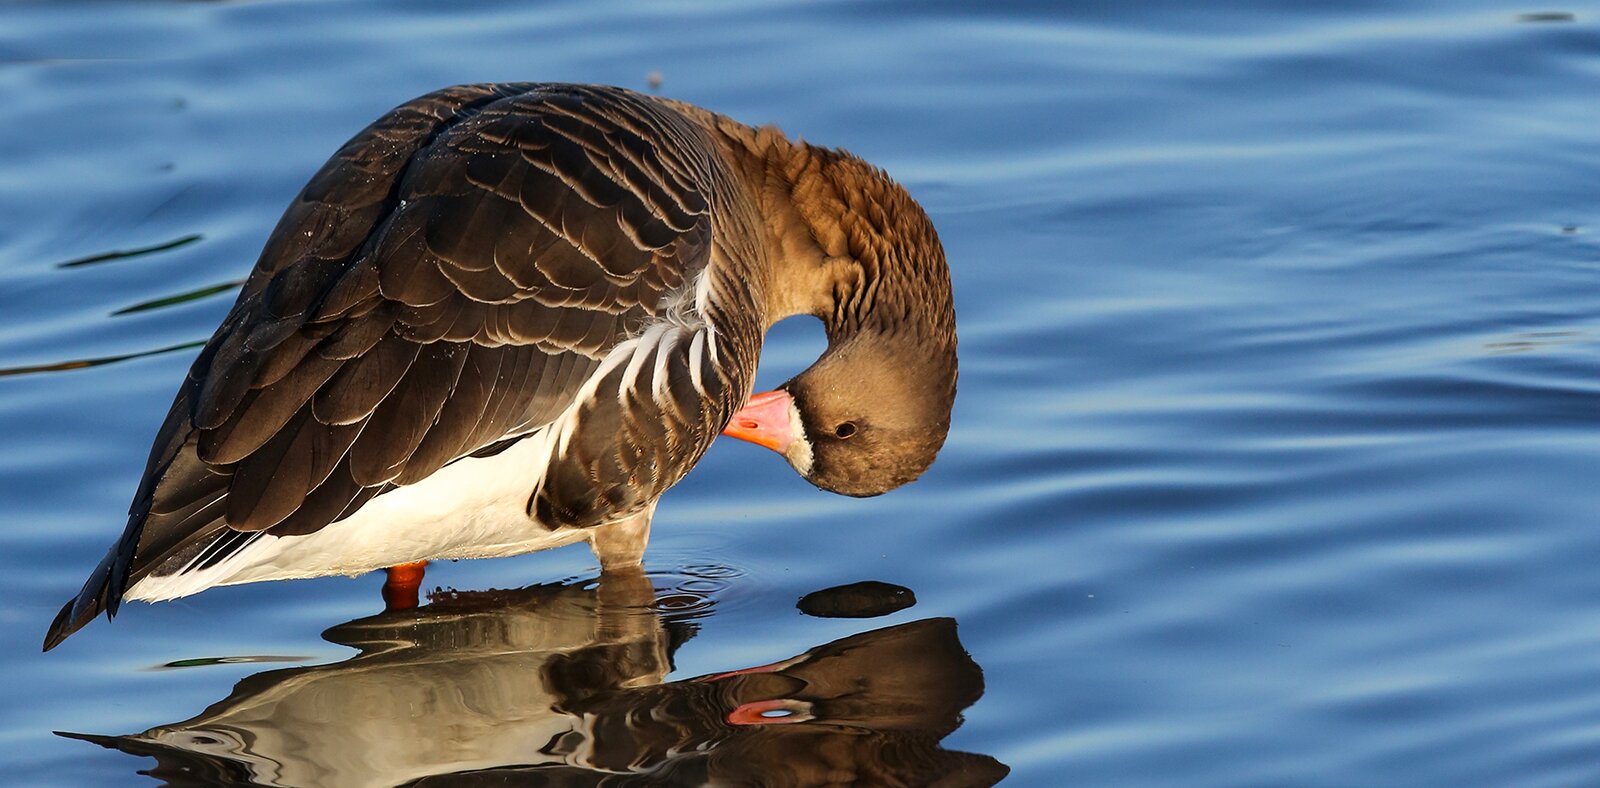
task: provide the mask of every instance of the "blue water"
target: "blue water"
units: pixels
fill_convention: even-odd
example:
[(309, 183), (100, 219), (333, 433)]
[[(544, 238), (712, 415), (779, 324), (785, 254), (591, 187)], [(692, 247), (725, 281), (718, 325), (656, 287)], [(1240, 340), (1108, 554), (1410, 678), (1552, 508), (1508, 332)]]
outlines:
[[(762, 449), (723, 441), (661, 505), (647, 562), (658, 601), (624, 607), (630, 644), (671, 661), (590, 660), (621, 674), (627, 700), (695, 690), (687, 680), (865, 641), (864, 698), (916, 698), (918, 757), (946, 759), (961, 785), (1011, 771), (1005, 785), (1575, 785), (1600, 783), (1600, 21), (1592, 9), (1485, 0), (1363, 2), (921, 3), (483, 3), (371, 2), (5, 3), (0, 22), (0, 368), (114, 357), (204, 340), (229, 307), (229, 291), (113, 316), (118, 310), (239, 280), (292, 194), (344, 139), (390, 106), (443, 84), (502, 80), (572, 80), (646, 88), (654, 71), (662, 93), (855, 152), (893, 173), (927, 206), (951, 257), (961, 336), (961, 386), (949, 445), (923, 481), (865, 502), (817, 493)], [(0, 377), (1, 780), (22, 785), (152, 784), (157, 761), (51, 733), (120, 736), (227, 713), (279, 679), (333, 675), (339, 692), (355, 691), (362, 621), (380, 610), (376, 576), (225, 588), (96, 623), (47, 656), (37, 652), (45, 626), (118, 531), (154, 432), (194, 351), (185, 349), (98, 366)], [(532, 632), (602, 631), (592, 556), (578, 547), (524, 557), (434, 566), (428, 583), (467, 592), (558, 583), (553, 602), (479, 603), (507, 632), (532, 608)], [(598, 647), (594, 632), (514, 645), (519, 664), (465, 678), (482, 642), (418, 652), (456, 667), (403, 675), (441, 695), (541, 678), (545, 660)], [(805, 593), (866, 579), (909, 587), (917, 604), (879, 619), (813, 619), (794, 608)], [(767, 727), (724, 748), (778, 777), (806, 774), (796, 735), (838, 732), (817, 720)], [(284, 715), (241, 727), (260, 739), (347, 735), (339, 751), (378, 760), (380, 741)], [(460, 771), (481, 729), (412, 729), (405, 752), (435, 752), (435, 772)], [(783, 324), (767, 349), (767, 383), (804, 366), (821, 348), (814, 328)], [(863, 760), (890, 725), (869, 713), (847, 726)], [(406, 638), (452, 625), (449, 595), (420, 613)], [(895, 650), (893, 637), (932, 629), (960, 647)], [(193, 237), (162, 251), (64, 268), (59, 263)], [(327, 767), (316, 748), (300, 748), (296, 768)], [(538, 699), (482, 713), (535, 715)], [(981, 697), (957, 693), (981, 668)]]

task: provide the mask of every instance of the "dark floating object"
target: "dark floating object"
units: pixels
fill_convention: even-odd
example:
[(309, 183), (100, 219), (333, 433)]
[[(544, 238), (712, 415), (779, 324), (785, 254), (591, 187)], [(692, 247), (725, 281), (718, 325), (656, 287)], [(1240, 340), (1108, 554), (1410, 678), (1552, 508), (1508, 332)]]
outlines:
[(126, 250), (118, 250), (58, 263), (56, 268), (70, 268), (90, 265), (128, 258), (143, 256), (179, 248), (202, 240), (203, 236), (199, 234), (190, 234), (171, 241), (149, 246)]
[(1516, 21), (1523, 23), (1568, 23), (1577, 21), (1575, 13), (1555, 11), (1557, 12), (1534, 12), (1519, 14)]
[(877, 581), (862, 581), (816, 591), (806, 595), (799, 600), (797, 607), (807, 615), (823, 618), (867, 618), (885, 616), (913, 606), (916, 600), (912, 590), (901, 586)]
[(150, 350), (112, 356), (64, 361), (47, 364), (4, 368), (0, 368), (0, 376), (9, 376), (82, 369), (189, 349), (205, 346), (206, 341), (193, 341)]

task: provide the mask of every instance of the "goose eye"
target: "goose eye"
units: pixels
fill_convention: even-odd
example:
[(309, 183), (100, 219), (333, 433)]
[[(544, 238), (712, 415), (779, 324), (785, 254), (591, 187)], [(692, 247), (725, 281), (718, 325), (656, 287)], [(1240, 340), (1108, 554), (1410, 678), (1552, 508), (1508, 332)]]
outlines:
[(841, 423), (835, 427), (834, 434), (837, 438), (844, 439), (848, 439), (857, 433), (857, 424), (847, 421)]

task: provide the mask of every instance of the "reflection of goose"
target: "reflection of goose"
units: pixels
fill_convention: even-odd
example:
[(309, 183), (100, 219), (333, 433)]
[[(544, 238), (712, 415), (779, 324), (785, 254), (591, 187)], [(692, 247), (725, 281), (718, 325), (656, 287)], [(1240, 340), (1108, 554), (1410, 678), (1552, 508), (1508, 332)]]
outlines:
[[(431, 559), (506, 556), (587, 540), (606, 567), (638, 565), (657, 498), (685, 475), (721, 431), (773, 448), (815, 486), (851, 495), (876, 495), (911, 481), (926, 469), (944, 441), (955, 390), (956, 342), (948, 269), (936, 233), (921, 207), (883, 172), (847, 154), (794, 141), (694, 107), (613, 88), (572, 85), (465, 85), (430, 94), (395, 109), (346, 144), (307, 185), (275, 230), (231, 312), (195, 361), (156, 440), (124, 533), (48, 630), (47, 649), (123, 599), (170, 600), (218, 585), (363, 572)], [(774, 392), (748, 398), (765, 330), (801, 313), (825, 322), (830, 348), (815, 364)]]
[(985, 756), (942, 750), (937, 742), (960, 724), (960, 712), (982, 695), (982, 673), (963, 650), (951, 619), (928, 619), (853, 635), (775, 664), (664, 684), (671, 652), (689, 625), (663, 621), (649, 609), (654, 593), (642, 573), (612, 573), (598, 586), (541, 586), (518, 591), (461, 594), (410, 612), (392, 612), (332, 628), (326, 637), (362, 652), (343, 663), (263, 672), (240, 682), (231, 695), (190, 720), (123, 737), (83, 737), (108, 746), (158, 759), (155, 775), (178, 785), (446, 785), (690, 783), (806, 785), (829, 784), (989, 785), (1004, 775), (1007, 768)]

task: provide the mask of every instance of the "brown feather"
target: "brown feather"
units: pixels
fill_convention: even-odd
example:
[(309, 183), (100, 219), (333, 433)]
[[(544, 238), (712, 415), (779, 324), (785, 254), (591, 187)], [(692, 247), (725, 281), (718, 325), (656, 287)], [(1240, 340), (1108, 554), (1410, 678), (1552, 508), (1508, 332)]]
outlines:
[(367, 436), (351, 447), (349, 460), (352, 477), (363, 486), (378, 486), (398, 477), (436, 419), (446, 400), (454, 390), (467, 356), (466, 348), (456, 343), (435, 343), (422, 348), (395, 391), (376, 409), (367, 425)]
[(422, 346), (392, 333), (385, 336), (368, 352), (347, 362), (318, 392), (313, 401), (313, 412), (321, 423), (331, 425), (348, 424), (370, 416), (383, 400), (390, 395), (415, 360)]

